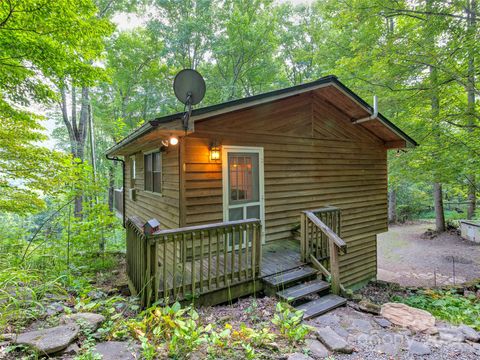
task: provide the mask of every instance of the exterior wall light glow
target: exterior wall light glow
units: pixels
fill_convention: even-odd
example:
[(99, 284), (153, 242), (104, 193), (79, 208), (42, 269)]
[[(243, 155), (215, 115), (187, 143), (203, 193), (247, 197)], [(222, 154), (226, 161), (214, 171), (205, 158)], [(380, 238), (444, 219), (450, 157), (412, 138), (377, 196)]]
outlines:
[(210, 150), (210, 160), (220, 160), (220, 147), (215, 141), (210, 147), (209, 152)]
[(177, 137), (173, 136), (171, 136), (169, 140), (170, 145), (174, 146), (178, 144), (179, 141)]

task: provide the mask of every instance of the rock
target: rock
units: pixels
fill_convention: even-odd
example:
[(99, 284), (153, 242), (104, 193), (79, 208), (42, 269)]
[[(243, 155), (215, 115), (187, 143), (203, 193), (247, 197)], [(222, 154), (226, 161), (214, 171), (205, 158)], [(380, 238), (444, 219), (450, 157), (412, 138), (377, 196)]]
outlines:
[(380, 317), (377, 317), (373, 319), (377, 324), (384, 328), (386, 328), (391, 327), (392, 323), (388, 320), (384, 318)]
[(478, 332), (469, 326), (463, 324), (459, 326), (459, 330), (461, 330), (467, 340), (474, 342), (480, 342), (480, 336)]
[(8, 333), (4, 333), (6, 334), (1, 334), (0, 336), (0, 340), (9, 341), (13, 341), (15, 339), (16, 335), (14, 334)]
[(138, 350), (136, 346), (133, 346), (127, 342), (110, 341), (97, 344), (93, 349), (92, 353), (96, 354), (101, 355), (103, 360), (134, 360), (140, 357), (138, 355)]
[(331, 327), (332, 330), (341, 337), (346, 338), (350, 335), (350, 333), (340, 325), (335, 325)]
[(68, 324), (51, 328), (33, 331), (20, 334), (14, 341), (17, 344), (21, 344), (33, 347), (37, 351), (41, 354), (51, 354), (62, 350), (68, 347), (68, 346), (78, 335), (80, 330), (77, 324)]
[(288, 354), (287, 360), (313, 360), (310, 356), (297, 352), (289, 355)]
[(448, 342), (463, 342), (465, 341), (465, 337), (462, 331), (458, 328), (440, 328), (438, 333), (440, 340), (442, 340)]
[(431, 331), (435, 326), (435, 318), (429, 313), (423, 310), (414, 308), (402, 303), (386, 303), (381, 308), (381, 315), (394, 324), (419, 332), (424, 332)]
[(75, 343), (71, 343), (66, 349), (62, 351), (62, 354), (65, 355), (76, 355), (80, 350), (79, 346)]
[(78, 313), (74, 314), (68, 315), (62, 317), (62, 322), (67, 324), (68, 323), (74, 322), (89, 329), (92, 333), (93, 332), (98, 329), (101, 323), (105, 321), (105, 317), (103, 315), (94, 313)]
[(102, 298), (106, 298), (107, 297), (105, 292), (98, 290), (92, 290), (86, 295), (89, 297), (94, 300), (98, 300)]
[(338, 324), (340, 320), (338, 316), (334, 314), (327, 314), (329, 313), (322, 315), (314, 319), (314, 323), (323, 326), (329, 326), (336, 325)]
[(358, 293), (355, 293), (351, 295), (350, 300), (357, 302), (358, 302), (362, 301), (363, 297), (362, 295)]
[(310, 355), (311, 355), (316, 359), (323, 359), (329, 355), (329, 353), (327, 349), (322, 343), (317, 340), (310, 339), (306, 339), (305, 343)]
[(431, 353), (431, 350), (429, 346), (423, 343), (416, 341), (411, 341), (408, 350), (410, 354), (415, 355), (423, 356), (427, 355)]
[(368, 313), (374, 314), (375, 315), (379, 315), (381, 310), (381, 306), (378, 305), (371, 302), (367, 300), (363, 300), (358, 303), (358, 308), (362, 311)]
[(346, 342), (346, 340), (341, 337), (336, 333), (328, 326), (323, 328), (317, 328), (316, 331), (317, 338), (330, 350), (334, 352), (345, 353), (349, 354), (353, 352), (353, 348)]
[(372, 329), (372, 325), (369, 321), (361, 319), (354, 319), (352, 322), (352, 326), (357, 330), (364, 333), (369, 333)]
[(383, 354), (394, 357), (395, 356), (401, 351), (401, 349), (393, 343), (389, 342), (385, 342), (387, 343), (383, 343), (379, 344), (376, 348), (376, 351), (382, 354)]

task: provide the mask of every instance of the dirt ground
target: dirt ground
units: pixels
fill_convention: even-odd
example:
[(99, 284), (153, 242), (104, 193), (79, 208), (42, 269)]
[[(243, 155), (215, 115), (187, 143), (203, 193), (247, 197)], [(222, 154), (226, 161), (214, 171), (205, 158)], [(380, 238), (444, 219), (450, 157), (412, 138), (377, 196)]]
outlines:
[(458, 235), (453, 232), (442, 234), (433, 238), (423, 236), (427, 230), (433, 228), (434, 224), (426, 222), (391, 226), (389, 231), (378, 236), (378, 279), (398, 283), (404, 286), (433, 286), (457, 284), (480, 278), (480, 244), (475, 243), (464, 240)]

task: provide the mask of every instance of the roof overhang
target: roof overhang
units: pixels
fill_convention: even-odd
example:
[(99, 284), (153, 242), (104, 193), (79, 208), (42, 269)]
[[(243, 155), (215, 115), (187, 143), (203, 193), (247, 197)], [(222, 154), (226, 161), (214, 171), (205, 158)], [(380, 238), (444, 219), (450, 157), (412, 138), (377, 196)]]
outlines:
[[(348, 105), (352, 111), (345, 111), (341, 105), (335, 104), (336, 98), (328, 100), (332, 105), (345, 112), (352, 122), (372, 114), (374, 109), (334, 76), (327, 76), (316, 81), (287, 88), (244, 98), (193, 110), (190, 120), (190, 127), (186, 133), (194, 132), (194, 122), (223, 114), (279, 100), (304, 93), (329, 87), (333, 87), (352, 103)], [(154, 131), (159, 136), (167, 137), (173, 135), (181, 135), (186, 134), (181, 127), (183, 113), (175, 113), (146, 122), (108, 150), (106, 155), (123, 155), (121, 149)], [(379, 112), (376, 118), (356, 125), (365, 128), (375, 134), (380, 131), (387, 137), (384, 144), (388, 148), (416, 147), (417, 143), (399, 128)], [(341, 104), (345, 106), (345, 101)]]

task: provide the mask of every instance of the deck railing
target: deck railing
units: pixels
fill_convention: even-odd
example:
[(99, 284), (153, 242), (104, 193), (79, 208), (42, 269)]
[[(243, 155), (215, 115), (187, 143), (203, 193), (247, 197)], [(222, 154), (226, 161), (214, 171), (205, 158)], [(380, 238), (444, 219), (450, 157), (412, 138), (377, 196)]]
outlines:
[(325, 276), (330, 277), (332, 293), (339, 294), (342, 287), (340, 282), (339, 255), (346, 253), (347, 245), (344, 240), (340, 238), (341, 224), (341, 214), (340, 209), (333, 207), (325, 207), (325, 208), (303, 211), (301, 214), (301, 259), (305, 262), (310, 262), (324, 273)]
[(152, 301), (163, 300), (168, 303), (177, 300), (194, 299), (201, 295), (233, 286), (256, 279), (260, 273), (261, 249), (261, 222), (257, 219), (252, 219), (226, 222), (167, 230), (162, 230), (148, 236), (144, 234), (139, 224), (131, 219), (127, 220), (127, 270), (129, 278), (141, 298), (144, 305), (149, 306)]
[(116, 211), (118, 215), (122, 215), (123, 213), (123, 189), (114, 189), (113, 196), (113, 207)]

